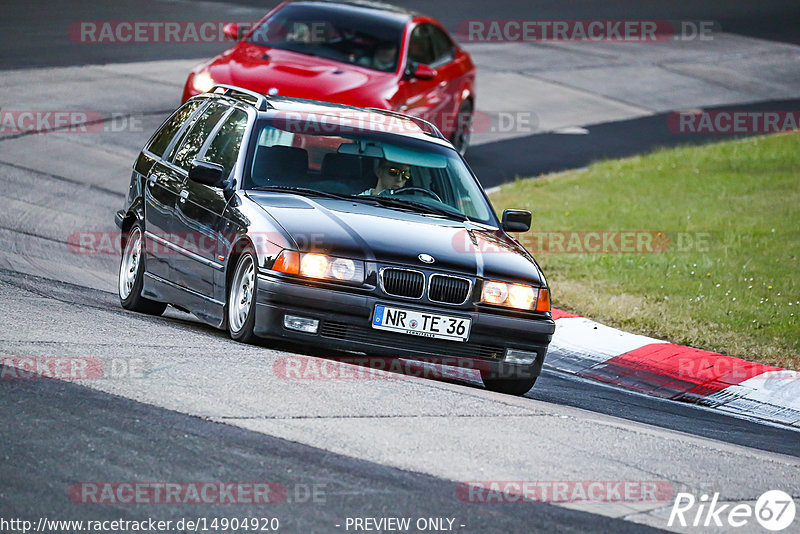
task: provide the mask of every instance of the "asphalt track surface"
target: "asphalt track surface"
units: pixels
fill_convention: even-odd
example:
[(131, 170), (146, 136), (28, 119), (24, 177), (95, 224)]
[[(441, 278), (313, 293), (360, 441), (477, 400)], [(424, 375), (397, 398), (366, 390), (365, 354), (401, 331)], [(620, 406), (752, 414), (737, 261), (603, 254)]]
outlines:
[[(63, 241), (64, 228), (109, 227), (114, 210), (121, 205), (127, 177), (115, 177), (107, 183), (72, 178), (15, 163), (3, 154), (0, 223), (0, 279), (3, 355), (87, 355), (181, 359), (187, 370), (207, 369), (209, 374), (180, 382), (180, 371), (157, 385), (167, 397), (179, 391), (183, 398), (162, 400), (134, 384), (90, 386), (51, 380), (0, 380), (0, 517), (83, 519), (279, 516), (285, 532), (336, 532), (346, 516), (456, 517), (464, 532), (646, 532), (648, 526), (549, 504), (466, 506), (455, 498), (456, 480), (485, 479), (495, 472), (515, 472), (516, 478), (534, 480), (571, 473), (571, 479), (597, 479), (610, 473), (594, 466), (609, 463), (623, 471), (628, 467), (698, 489), (724, 488), (731, 499), (752, 500), (760, 490), (782, 487), (797, 497), (800, 442), (796, 431), (735, 418), (692, 406), (652, 399), (546, 371), (532, 392), (522, 399), (506, 399), (483, 390), (476, 382), (453, 380), (355, 382), (300, 390), (293, 384), (269, 383), (269, 393), (253, 393), (253, 406), (224, 405), (229, 411), (214, 410), (214, 398), (230, 396), (230, 389), (253, 387), (245, 373), (228, 378), (213, 374), (221, 359), (253, 361), (250, 371), (268, 366), (272, 358), (291, 353), (330, 356), (294, 346), (244, 348), (180, 312), (154, 319), (123, 312), (108, 280), (114, 277), (116, 257), (77, 257), (68, 253)], [(55, 66), (206, 56), (225, 48), (129, 47), (93, 49), (63, 41), (65, 27), (75, 20), (175, 20), (189, 8), (201, 20), (230, 18), (231, 8), (210, 3), (170, 2), (131, 2), (84, 4), (49, 2), (16, 2), (4, 7), (0, 28), (0, 66), (7, 68)], [(77, 505), (66, 497), (69, 486), (80, 481), (124, 481), (278, 481), (290, 488), (324, 483), (325, 502), (289, 502), (272, 507), (114, 506)], [(744, 2), (690, 3), (630, 3), (626, 8), (577, 2), (558, 4), (539, 3), (536, 18), (713, 18), (731, 32), (737, 27), (761, 37), (796, 41), (796, 2), (760, 2), (757, 14)], [(536, 146), (542, 172), (585, 164), (600, 154), (623, 155), (628, 148), (621, 140), (632, 132), (652, 132), (639, 148), (662, 143), (649, 120), (664, 125), (663, 116), (594, 127), (613, 149), (598, 149), (587, 137), (571, 136), (567, 155), (552, 150), (564, 140), (547, 134), (479, 147), (471, 157), (476, 168), (505, 150)], [(468, 6), (453, 2), (417, 3), (452, 26), (462, 18), (526, 18), (511, 1)], [(374, 434), (357, 443), (327, 446), (340, 438), (327, 424), (350, 432), (361, 418)], [(478, 452), (473, 466), (459, 464), (475, 442), (489, 442), (495, 453)], [(460, 405), (509, 412), (507, 427), (497, 422), (503, 415), (460, 413)], [(427, 444), (402, 458), (391, 454), (392, 442)], [(444, 449), (431, 457), (427, 434)], [(82, 154), (75, 153), (64, 167), (80, 165)], [(463, 435), (444, 433), (446, 427), (463, 427)], [(286, 424), (286, 432), (257, 426)], [(508, 467), (481, 474), (497, 462)], [(504, 178), (526, 171), (509, 167)], [(129, 148), (143, 141), (125, 138)], [(477, 435), (483, 427), (493, 439)]]
[[(0, 387), (0, 428), (16, 428), (12, 437), (4, 434), (2, 446), (3, 461), (0, 466), (2, 517), (40, 517), (101, 520), (156, 518), (160, 520), (205, 517), (277, 517), (281, 522), (281, 532), (334, 532), (349, 517), (454, 517), (469, 532), (587, 532), (593, 530), (621, 532), (658, 532), (639, 525), (539, 503), (523, 506), (513, 503), (493, 505), (490, 510), (454, 499), (455, 483), (387, 467), (225, 425), (211, 424), (194, 418), (62, 382), (34, 380), (20, 381)], [(155, 481), (265, 481), (282, 483), (287, 489), (286, 501), (272, 505), (142, 505), (136, 506), (78, 505), (64, 498), (74, 481), (108, 480), (111, 473), (114, 480)], [(20, 427), (22, 417), (27, 423)]]

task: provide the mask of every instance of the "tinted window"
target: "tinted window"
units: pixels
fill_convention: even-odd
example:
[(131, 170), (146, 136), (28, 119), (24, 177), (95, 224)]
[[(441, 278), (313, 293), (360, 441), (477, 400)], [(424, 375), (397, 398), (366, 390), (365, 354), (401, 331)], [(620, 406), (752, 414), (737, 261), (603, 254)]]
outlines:
[(229, 175), (236, 163), (243, 135), (247, 125), (247, 112), (235, 109), (218, 131), (208, 148), (204, 156), (204, 160), (222, 165), (225, 169), (225, 174)]
[[(267, 187), (300, 187), (325, 192), (351, 196), (354, 201), (372, 202), (375, 196), (391, 198), (401, 203), (405, 201), (464, 215), (475, 221), (495, 225), (495, 219), (475, 177), (454, 150), (431, 142), (382, 132), (353, 131), (331, 132), (330, 123), (321, 123), (311, 120), (289, 124), (281, 120), (275, 122), (265, 119), (256, 124), (256, 141), (250, 148), (250, 166), (244, 170), (244, 188)], [(408, 172), (403, 183), (386, 184), (386, 177), (378, 171), (383, 167)], [(417, 189), (403, 192), (404, 187)], [(319, 169), (313, 164), (321, 161)]]
[(444, 64), (452, 61), (455, 57), (454, 45), (448, 36), (440, 29), (434, 26), (430, 26), (431, 30), (431, 35), (434, 51), (436, 64)]
[(408, 56), (410, 61), (428, 65), (434, 62), (435, 58), (432, 43), (430, 36), (430, 25), (422, 24), (413, 29), (409, 42), (409, 51)]
[(193, 101), (187, 103), (171, 116), (162, 126), (154, 136), (150, 144), (147, 148), (149, 151), (159, 156), (163, 156), (164, 152), (177, 132), (179, 131), (181, 127), (192, 114), (200, 105), (200, 101)]
[(224, 115), (228, 108), (225, 106), (217, 104), (210, 104), (200, 115), (182, 141), (174, 157), (174, 164), (188, 171), (192, 161), (196, 156), (208, 136), (222, 116)]

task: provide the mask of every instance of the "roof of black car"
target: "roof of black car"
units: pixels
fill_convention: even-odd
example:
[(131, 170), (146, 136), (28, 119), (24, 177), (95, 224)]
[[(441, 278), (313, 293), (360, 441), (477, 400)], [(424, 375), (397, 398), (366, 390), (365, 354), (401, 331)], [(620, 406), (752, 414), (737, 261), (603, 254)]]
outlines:
[(385, 132), (438, 141), (442, 144), (450, 145), (435, 126), (415, 118), (390, 111), (371, 108), (363, 108), (341, 104), (282, 96), (272, 96), (267, 99), (272, 108), (258, 113), (262, 117), (272, 119), (281, 118), (287, 121), (301, 121), (318, 122), (329, 127), (339, 125), (345, 128), (356, 126), (366, 129)]
[(368, 130), (409, 136), (436, 142), (448, 146), (450, 145), (436, 126), (425, 120), (389, 110), (358, 107), (322, 101), (283, 96), (269, 96), (238, 87), (226, 85), (217, 85), (209, 91), (193, 98), (218, 98), (236, 102), (241, 105), (254, 107), (262, 118), (274, 120), (283, 120), (288, 128), (297, 127), (307, 128), (309, 132), (318, 126), (316, 133), (335, 132), (338, 127), (341, 131)]

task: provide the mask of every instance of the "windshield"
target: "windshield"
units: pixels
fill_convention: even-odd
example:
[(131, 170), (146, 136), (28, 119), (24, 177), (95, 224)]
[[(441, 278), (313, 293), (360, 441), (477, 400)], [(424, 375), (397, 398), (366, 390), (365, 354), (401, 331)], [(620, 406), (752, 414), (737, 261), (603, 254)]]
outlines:
[(396, 21), (382, 17), (370, 16), (352, 8), (301, 4), (288, 4), (258, 26), (247, 40), (252, 43), (266, 47), (283, 49), (365, 67), (385, 72), (393, 72), (397, 69), (398, 54), (404, 25)]
[(289, 129), (286, 122), (279, 119), (263, 119), (256, 124), (248, 153), (243, 188), (281, 190), (295, 188), (306, 194), (344, 198), (377, 204), (388, 210), (405, 209), (433, 215), (496, 225), (491, 208), (472, 174), (454, 150), (419, 139), (381, 132), (366, 131), (333, 133), (323, 128), (297, 128), (296, 122)]

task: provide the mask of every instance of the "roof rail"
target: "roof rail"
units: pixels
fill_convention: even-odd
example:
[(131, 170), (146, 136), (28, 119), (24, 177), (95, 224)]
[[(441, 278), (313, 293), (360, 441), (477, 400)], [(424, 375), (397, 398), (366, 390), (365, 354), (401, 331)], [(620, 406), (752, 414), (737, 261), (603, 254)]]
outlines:
[(426, 132), (431, 134), (440, 139), (448, 140), (434, 124), (421, 118), (395, 111), (371, 107), (366, 109), (369, 111), (377, 112), (390, 115), (407, 120), (411, 121), (418, 125), (425, 132), (425, 127), (429, 128), (431, 132)]
[[(272, 107), (267, 99), (266, 95), (236, 86), (221, 84), (216, 84), (208, 91), (209, 93), (220, 94), (248, 102), (256, 107), (258, 111), (265, 111)], [(250, 100), (255, 98), (255, 103)]]

